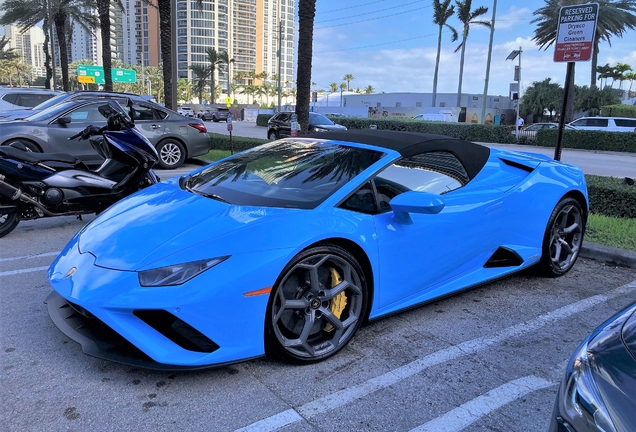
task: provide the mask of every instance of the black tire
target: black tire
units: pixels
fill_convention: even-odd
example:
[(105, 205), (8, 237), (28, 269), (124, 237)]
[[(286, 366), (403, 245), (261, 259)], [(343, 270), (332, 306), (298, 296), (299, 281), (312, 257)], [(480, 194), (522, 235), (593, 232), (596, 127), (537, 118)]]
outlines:
[(270, 130), (268, 133), (268, 139), (272, 140), (276, 140), (279, 139), (279, 135), (277, 131), (273, 130)]
[(175, 169), (181, 166), (185, 160), (186, 154), (184, 147), (179, 141), (172, 139), (167, 139), (160, 142), (156, 148), (159, 155), (159, 167), (163, 169)]
[(361, 325), (367, 308), (368, 296), (365, 275), (355, 258), (348, 251), (333, 245), (326, 245), (309, 249), (296, 256), (284, 269), (270, 295), (266, 316), (265, 341), (267, 354), (272, 355), (288, 362), (304, 364), (317, 362), (333, 356), (349, 343)]
[(17, 212), (12, 212), (10, 213), (0, 213), (0, 238), (5, 236), (14, 230), (17, 226), (20, 220), (19, 213)]
[(216, 123), (219, 122), (219, 118), (218, 120), (217, 118), (213, 116), (212, 119), (212, 121)]
[(553, 277), (563, 276), (571, 269), (578, 258), (583, 241), (586, 220), (586, 216), (579, 202), (575, 198), (567, 197), (560, 200), (552, 212), (544, 234), (542, 246), (542, 256), (539, 265), (539, 271), (546, 276)]

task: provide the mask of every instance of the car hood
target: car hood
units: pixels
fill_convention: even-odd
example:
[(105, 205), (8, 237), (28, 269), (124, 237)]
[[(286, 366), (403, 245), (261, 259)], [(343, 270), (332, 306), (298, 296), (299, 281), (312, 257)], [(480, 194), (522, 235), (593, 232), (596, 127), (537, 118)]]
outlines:
[(332, 124), (334, 125), (310, 125), (315, 128), (320, 128), (328, 130), (347, 130), (347, 128), (345, 126), (337, 124)]
[(631, 309), (631, 314), (622, 329), (621, 336), (624, 343), (631, 355), (636, 362), (636, 304)]
[[(257, 240), (262, 229), (252, 230), (237, 237), (237, 232), (289, 214), (305, 212), (295, 209), (268, 208), (231, 205), (185, 191), (173, 183), (161, 183), (137, 193), (112, 206), (82, 230), (78, 239), (80, 252), (95, 255), (95, 264), (102, 267), (127, 271), (165, 266), (235, 253), (239, 251), (264, 249), (271, 246), (268, 242)], [(212, 239), (216, 241), (201, 246)]]
[(5, 121), (20, 120), (37, 113), (40, 110), (25, 109), (21, 110), (16, 110), (0, 113), (0, 121)]

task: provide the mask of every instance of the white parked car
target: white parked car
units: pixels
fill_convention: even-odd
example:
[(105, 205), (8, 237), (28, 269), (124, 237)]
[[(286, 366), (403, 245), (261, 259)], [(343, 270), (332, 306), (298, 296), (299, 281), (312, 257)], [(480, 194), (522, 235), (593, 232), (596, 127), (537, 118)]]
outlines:
[(195, 117), (193, 109), (191, 107), (187, 107), (183, 106), (185, 107), (179, 107), (177, 110), (178, 113), (184, 116), (189, 117)]
[(15, 110), (22, 110), (26, 108), (32, 108), (40, 104), (57, 95), (62, 94), (59, 91), (34, 88), (24, 88), (0, 87), (0, 112), (7, 112)]
[(636, 132), (636, 119), (632, 118), (614, 117), (582, 117), (568, 124), (580, 130), (596, 130), (612, 132)]

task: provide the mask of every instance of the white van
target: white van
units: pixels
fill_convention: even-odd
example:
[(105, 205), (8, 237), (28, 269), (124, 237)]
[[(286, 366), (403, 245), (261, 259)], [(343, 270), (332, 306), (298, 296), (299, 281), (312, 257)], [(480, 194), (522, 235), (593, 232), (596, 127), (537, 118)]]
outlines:
[(636, 119), (632, 118), (610, 117), (582, 117), (568, 124), (580, 130), (596, 130), (612, 132), (636, 132)]
[(34, 107), (54, 96), (61, 94), (61, 92), (46, 89), (26, 88), (0, 87), (0, 112), (3, 112), (17, 110), (21, 110)]

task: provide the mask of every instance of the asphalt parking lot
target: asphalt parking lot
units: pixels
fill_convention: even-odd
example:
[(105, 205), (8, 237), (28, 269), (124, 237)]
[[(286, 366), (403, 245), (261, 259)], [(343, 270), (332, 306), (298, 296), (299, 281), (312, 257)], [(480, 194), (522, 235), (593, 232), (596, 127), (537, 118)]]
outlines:
[(547, 279), (525, 273), (364, 326), (349, 346), (333, 358), (310, 366), (294, 366), (263, 358), (224, 367), (193, 372), (155, 372), (103, 361), (84, 355), (79, 345), (65, 337), (50, 320), (43, 302), (50, 291), (45, 270), (72, 235), (92, 218), (55, 218), (22, 223), (12, 234), (0, 240), (0, 284), (5, 302), (0, 314), (1, 329), (2, 405), (0, 420), (4, 431), (127, 431), (222, 431), (243, 430), (266, 431), (412, 431), (541, 431), (546, 429), (557, 386), (568, 358), (585, 335), (614, 313), (636, 300), (636, 270), (607, 266), (595, 261), (580, 259), (572, 271), (560, 279)]

